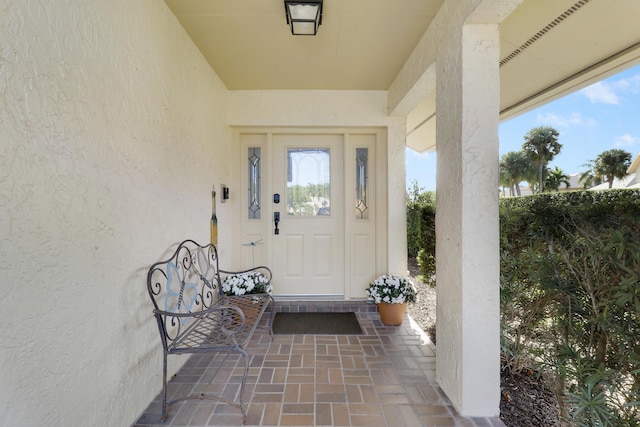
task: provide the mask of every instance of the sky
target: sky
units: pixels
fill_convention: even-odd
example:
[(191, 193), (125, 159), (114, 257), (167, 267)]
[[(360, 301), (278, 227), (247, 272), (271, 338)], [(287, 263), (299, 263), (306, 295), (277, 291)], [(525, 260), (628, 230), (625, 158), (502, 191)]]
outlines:
[[(614, 149), (622, 149), (632, 154), (632, 161), (640, 152), (640, 64), (574, 93), (501, 123), (499, 127), (499, 157), (508, 152), (521, 150), (525, 135), (533, 128), (543, 126), (551, 126), (560, 132), (558, 140), (562, 145), (561, 152), (548, 164), (552, 168), (557, 165), (567, 175), (585, 171), (584, 165), (606, 150)], [(411, 188), (413, 181), (417, 181), (419, 187), (434, 191), (435, 186), (436, 152), (420, 153), (406, 147), (406, 160), (407, 188)]]

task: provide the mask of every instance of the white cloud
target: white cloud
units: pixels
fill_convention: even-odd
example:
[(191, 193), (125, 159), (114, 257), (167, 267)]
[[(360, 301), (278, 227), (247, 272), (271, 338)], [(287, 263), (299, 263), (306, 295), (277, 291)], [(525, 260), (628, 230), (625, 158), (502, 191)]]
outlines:
[(614, 82), (614, 86), (616, 90), (621, 91), (628, 92), (626, 93), (636, 94), (640, 93), (640, 73), (631, 77)]
[(622, 87), (616, 84), (614, 85), (604, 82), (598, 82), (579, 91), (579, 93), (587, 97), (590, 101), (592, 103), (619, 104), (619, 100), (618, 96), (616, 92), (616, 88), (620, 88)]
[(640, 94), (640, 74), (635, 75), (627, 78), (614, 81), (601, 81), (585, 88), (578, 92), (588, 98), (592, 104), (598, 103), (611, 104), (616, 105), (620, 103), (620, 97), (629, 94)]
[(597, 123), (592, 119), (587, 119), (583, 118), (579, 112), (573, 112), (566, 116), (563, 116), (548, 112), (543, 113), (539, 113), (537, 117), (537, 121), (550, 126), (560, 128), (564, 127), (579, 126), (593, 126)]
[(615, 137), (614, 146), (619, 147), (632, 147), (639, 143), (640, 143), (640, 138), (633, 136), (629, 134), (625, 134), (621, 136), (616, 138)]

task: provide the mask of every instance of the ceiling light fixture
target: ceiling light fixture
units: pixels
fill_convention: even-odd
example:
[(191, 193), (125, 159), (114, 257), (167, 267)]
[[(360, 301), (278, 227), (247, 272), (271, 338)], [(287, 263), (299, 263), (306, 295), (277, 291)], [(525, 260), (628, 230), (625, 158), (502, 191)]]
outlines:
[(292, 35), (316, 35), (319, 26), (322, 20), (322, 0), (284, 0), (287, 22), (291, 29)]

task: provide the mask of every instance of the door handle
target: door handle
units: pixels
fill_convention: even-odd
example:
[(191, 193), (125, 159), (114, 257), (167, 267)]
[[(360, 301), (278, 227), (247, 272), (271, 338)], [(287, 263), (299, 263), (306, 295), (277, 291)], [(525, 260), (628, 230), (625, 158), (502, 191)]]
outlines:
[(280, 212), (274, 212), (274, 223), (275, 225), (274, 234), (277, 235), (279, 234), (279, 230), (278, 226), (280, 221)]

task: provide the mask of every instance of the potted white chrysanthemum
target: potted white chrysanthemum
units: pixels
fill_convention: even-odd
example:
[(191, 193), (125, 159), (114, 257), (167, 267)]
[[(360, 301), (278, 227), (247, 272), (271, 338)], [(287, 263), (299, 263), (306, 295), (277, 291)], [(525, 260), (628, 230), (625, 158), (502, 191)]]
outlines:
[(368, 297), (373, 303), (377, 304), (382, 323), (386, 325), (401, 325), (407, 308), (407, 303), (412, 303), (417, 301), (417, 290), (414, 284), (408, 279), (400, 276), (390, 275), (382, 275), (368, 285), (370, 286), (365, 291)]
[(222, 284), (222, 290), (227, 295), (239, 295), (264, 293), (271, 294), (272, 290), (272, 286), (267, 278), (262, 274), (256, 271), (233, 274), (226, 276)]

